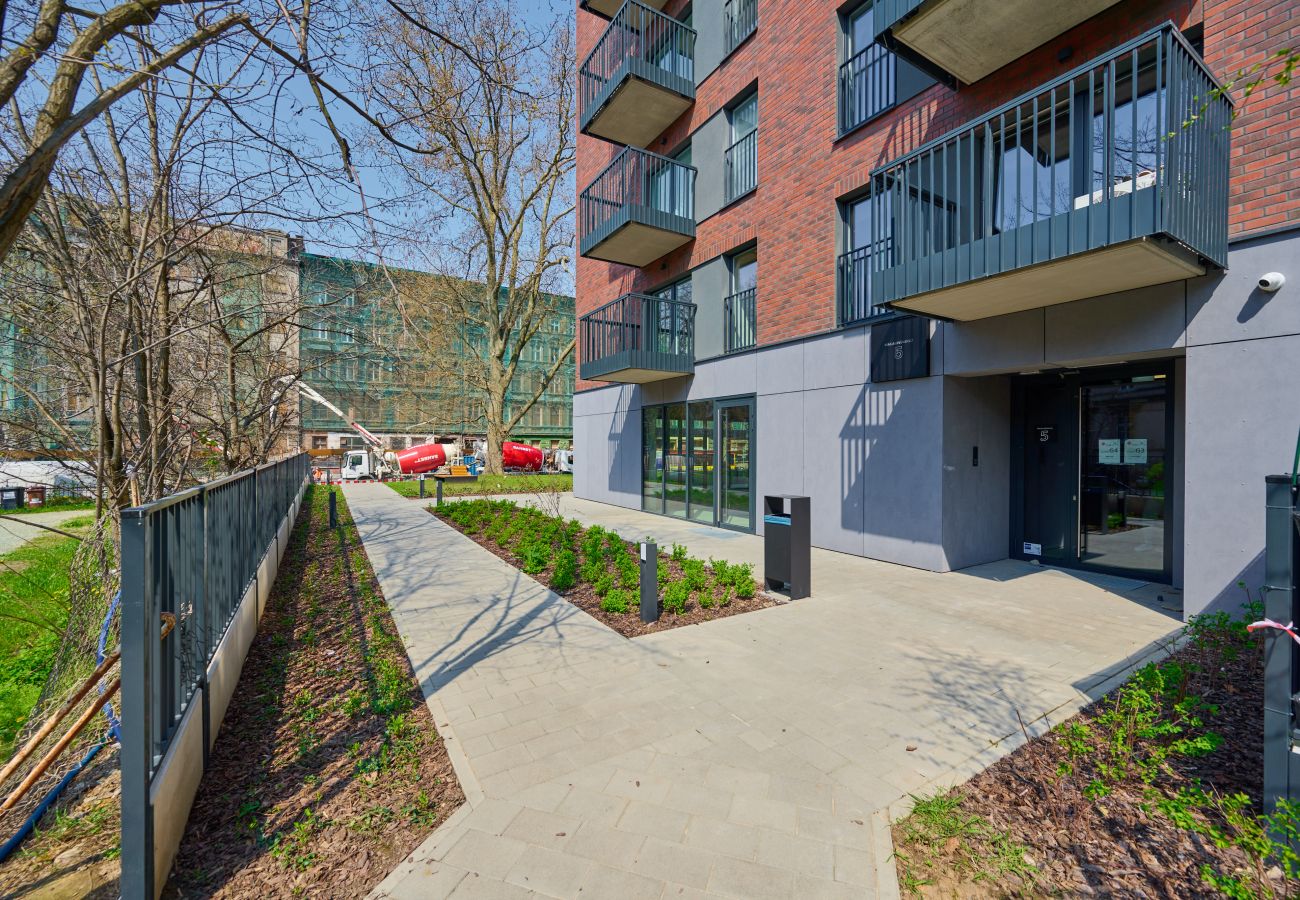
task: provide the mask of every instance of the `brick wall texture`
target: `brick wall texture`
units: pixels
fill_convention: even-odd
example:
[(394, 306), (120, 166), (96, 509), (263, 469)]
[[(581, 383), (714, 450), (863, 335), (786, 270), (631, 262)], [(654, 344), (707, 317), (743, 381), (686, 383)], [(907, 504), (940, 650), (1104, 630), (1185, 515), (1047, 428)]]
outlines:
[[(762, 345), (824, 331), (835, 327), (836, 199), (862, 186), (873, 169), (1167, 20), (1184, 29), (1204, 23), (1204, 56), (1209, 69), (1224, 80), (1262, 61), (1278, 48), (1300, 46), (1300, 2), (1290, 0), (1125, 0), (972, 85), (953, 90), (936, 84), (844, 138), (836, 141), (836, 76), (839, 62), (837, 0), (759, 0), (757, 32), (697, 87), (695, 104), (649, 149), (671, 154), (703, 123), (756, 82), (759, 97), (758, 190), (699, 224), (696, 240), (642, 269), (579, 258), (576, 284), (579, 316), (626, 292), (653, 290), (755, 238), (758, 244), (758, 343)], [(1242, 103), (1237, 89), (1238, 116), (1231, 137), (1230, 236), (1273, 229), (1300, 216), (1300, 82), (1299, 78), (1287, 88), (1269, 83)], [(580, 190), (622, 149), (601, 139), (578, 136), (577, 183)], [(595, 44), (608, 22), (578, 9), (579, 58)], [(685, 3), (673, 0), (664, 11), (675, 14)], [(603, 385), (579, 380), (578, 390)]]

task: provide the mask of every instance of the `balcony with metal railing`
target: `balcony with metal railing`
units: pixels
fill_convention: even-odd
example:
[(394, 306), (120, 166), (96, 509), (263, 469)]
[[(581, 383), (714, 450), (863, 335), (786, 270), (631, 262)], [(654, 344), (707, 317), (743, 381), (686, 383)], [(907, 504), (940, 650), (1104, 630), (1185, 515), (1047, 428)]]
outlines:
[(726, 0), (724, 7), (724, 54), (729, 55), (757, 28), (757, 0)]
[(585, 257), (640, 267), (644, 266), (693, 239), (695, 235), (694, 202), (695, 169), (669, 158), (627, 146), (582, 192), (579, 198), (580, 253)]
[(728, 204), (754, 190), (757, 184), (757, 141), (758, 133), (756, 128), (734, 142), (724, 153), (725, 182), (724, 187), (724, 202)]
[(629, 146), (646, 147), (694, 102), (694, 58), (695, 30), (639, 0), (625, 0), (579, 69), (579, 124), (584, 133)]
[[(1201, 59), (1171, 23), (1149, 32), (871, 173), (873, 249), (841, 262), (842, 301), (901, 309), (953, 320), (977, 319), (1189, 278), (1226, 265), (1230, 104)], [(870, 291), (861, 291), (861, 266), (870, 266)]]
[(580, 318), (580, 377), (589, 380), (624, 383), (644, 383), (687, 375), (694, 372), (694, 319), (696, 308), (693, 303), (640, 294), (627, 294)]
[(1050, 0), (875, 0), (873, 11), (877, 40), (939, 78), (972, 84), (1118, 2), (1114, 0), (1070, 0), (1061, 3)]
[[(614, 17), (623, 4), (623, 0), (580, 0), (580, 7), (607, 20)], [(667, 0), (640, 0), (644, 5), (661, 11), (667, 4)]]
[(731, 353), (751, 349), (756, 345), (756, 288), (751, 288), (734, 293), (724, 299), (724, 352)]

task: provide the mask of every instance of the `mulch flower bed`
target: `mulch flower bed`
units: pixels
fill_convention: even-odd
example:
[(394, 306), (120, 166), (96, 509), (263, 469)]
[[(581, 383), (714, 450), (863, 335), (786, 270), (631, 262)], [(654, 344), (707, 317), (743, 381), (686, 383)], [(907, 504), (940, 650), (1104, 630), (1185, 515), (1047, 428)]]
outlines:
[[(1186, 643), (1168, 659), (1139, 671), (1123, 686), (1040, 738), (1034, 739), (960, 787), (939, 796), (919, 799), (912, 814), (894, 825), (896, 860), (904, 896), (942, 897), (1077, 896), (1184, 898), (1226, 896), (1253, 897), (1295, 896), (1295, 857), (1277, 856), (1265, 837), (1267, 823), (1262, 816), (1262, 654), (1260, 638), (1246, 634), (1242, 621), (1219, 614), (1189, 624)], [(1300, 817), (1285, 814), (1276, 822), (1292, 828)]]
[(464, 801), (464, 797), (342, 497), (338, 496), (339, 529), (328, 529), (328, 488), (314, 485), (309, 492), (194, 805), (167, 891), (177, 897), (364, 897)]
[(660, 617), (652, 623), (642, 623), (639, 615), (638, 546), (597, 525), (585, 528), (576, 520), (566, 520), (529, 506), (519, 506), (507, 500), (452, 501), (429, 510), (445, 522), (507, 562), (525, 572), (612, 629), (629, 638), (695, 624), (774, 606), (785, 600), (762, 591), (753, 578), (752, 567), (715, 560), (703, 561), (690, 557), (682, 546), (660, 551), (658, 561)]

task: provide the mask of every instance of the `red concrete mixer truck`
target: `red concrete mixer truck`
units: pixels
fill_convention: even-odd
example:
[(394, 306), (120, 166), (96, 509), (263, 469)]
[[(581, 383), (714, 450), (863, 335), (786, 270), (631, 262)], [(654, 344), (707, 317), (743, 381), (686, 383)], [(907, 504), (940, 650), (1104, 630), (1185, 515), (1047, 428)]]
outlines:
[[(399, 475), (416, 475), (432, 473), (445, 466), (461, 462), (467, 454), (455, 443), (430, 443), (417, 445), (401, 451), (385, 451), (380, 440), (361, 425), (349, 419), (338, 407), (305, 383), (298, 383), (298, 389), (303, 395), (329, 409), (360, 435), (369, 449), (345, 451), (340, 475), (343, 480), (378, 480)], [(502, 444), (502, 466), (508, 471), (540, 471), (543, 464), (543, 451), (529, 445), (507, 441)]]

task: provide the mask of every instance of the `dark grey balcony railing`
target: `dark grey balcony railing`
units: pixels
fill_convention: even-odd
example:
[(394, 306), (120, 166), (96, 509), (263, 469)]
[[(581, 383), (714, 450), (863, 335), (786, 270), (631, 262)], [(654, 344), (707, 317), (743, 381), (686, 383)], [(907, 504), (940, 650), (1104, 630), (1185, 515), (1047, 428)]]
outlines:
[(580, 318), (581, 378), (595, 380), (627, 370), (690, 374), (694, 365), (694, 319), (696, 306), (692, 303), (639, 294), (627, 294)]
[(695, 31), (679, 21), (636, 0), (626, 0), (607, 26), (599, 39), (580, 67), (579, 74), (580, 103), (579, 114), (581, 127), (585, 129), (626, 78), (635, 77), (674, 91), (686, 97), (694, 98), (694, 55)]
[(635, 223), (691, 236), (696, 232), (693, 208), (695, 168), (648, 151), (627, 147), (583, 190), (579, 199), (580, 249), (584, 256), (626, 224)]
[(739, 139), (726, 150), (724, 155), (725, 169), (725, 202), (729, 203), (755, 189), (757, 182), (757, 128)]
[(897, 61), (894, 54), (880, 45), (872, 43), (841, 64), (839, 71), (839, 94), (838, 125), (840, 134), (845, 134), (894, 105), (896, 101), (896, 83)]
[(724, 350), (728, 353), (749, 349), (756, 345), (756, 289), (750, 288), (728, 296), (724, 302)]
[(840, 255), (837, 261), (837, 321), (842, 326), (863, 321), (883, 311), (873, 307), (871, 291), (871, 260), (874, 248), (867, 246), (851, 250)]
[(1227, 257), (1227, 198), (1230, 104), (1201, 60), (1174, 26), (1168, 23), (871, 173), (874, 234), (891, 236), (889, 252), (871, 254), (871, 301), (877, 305), (1144, 237), (1166, 238), (1222, 268)]
[(724, 6), (724, 52), (729, 55), (751, 34), (757, 29), (757, 0), (727, 0)]

